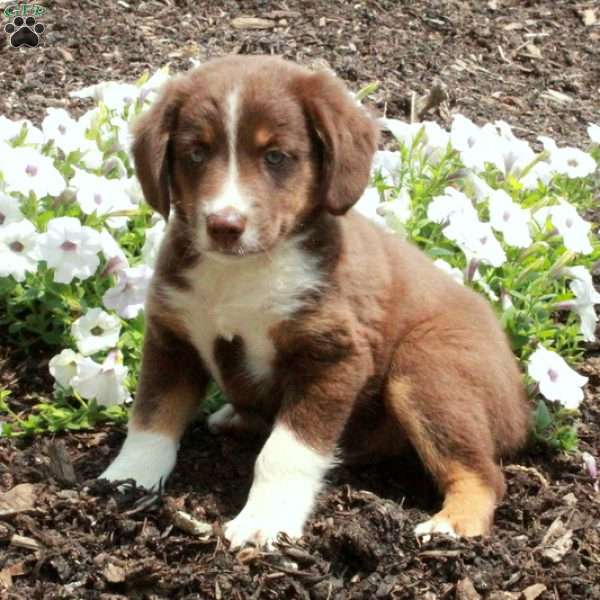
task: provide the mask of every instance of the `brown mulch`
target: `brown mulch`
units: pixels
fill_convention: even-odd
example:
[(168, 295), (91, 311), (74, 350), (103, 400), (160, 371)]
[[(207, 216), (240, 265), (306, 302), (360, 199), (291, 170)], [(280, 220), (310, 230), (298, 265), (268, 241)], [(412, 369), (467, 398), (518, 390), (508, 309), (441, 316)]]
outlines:
[[(39, 21), (46, 26), (39, 48), (9, 48), (7, 35), (0, 31), (0, 114), (41, 121), (47, 106), (68, 106), (80, 113), (82, 106), (67, 97), (67, 92), (107, 79), (133, 81), (145, 71), (170, 63), (174, 71), (188, 70), (191, 59), (203, 60), (227, 53), (274, 53), (305, 63), (331, 67), (354, 88), (378, 80), (381, 85), (376, 97), (376, 107), (392, 116), (408, 117), (412, 93), (426, 95), (436, 79), (446, 85), (450, 104), (430, 116), (448, 125), (450, 112), (461, 112), (481, 122), (503, 118), (516, 126), (516, 133), (533, 139), (540, 133), (573, 143), (586, 141), (586, 123), (600, 120), (600, 2), (563, 0), (360, 0), (352, 3), (345, 0), (291, 0), (276, 2), (254, 0), (211, 2), (186, 0), (136, 1), (46, 0), (47, 12)], [(263, 29), (237, 28), (240, 15), (264, 19)]]
[[(600, 599), (600, 495), (577, 453), (560, 456), (532, 449), (505, 466), (509, 492), (497, 512), (492, 538), (454, 541), (441, 537), (420, 545), (412, 529), (440, 504), (432, 485), (413, 457), (375, 466), (336, 469), (301, 542), (282, 542), (279, 553), (231, 552), (219, 535), (222, 524), (241, 509), (251, 482), (252, 464), (261, 442), (213, 437), (199, 423), (186, 434), (175, 473), (161, 497), (131, 490), (123, 494), (93, 482), (117, 451), (125, 432), (105, 427), (91, 433), (69, 433), (50, 440), (0, 440), (0, 598), (164, 598), (343, 599), (400, 598), (477, 600)], [(13, 50), (0, 31), (0, 114), (40, 121), (47, 106), (65, 106), (79, 113), (89, 105), (67, 98), (67, 92), (105, 79), (131, 80), (170, 61), (174, 71), (188, 69), (191, 57), (202, 60), (229, 52), (282, 54), (303, 63), (329, 65), (354, 88), (376, 80), (381, 84), (375, 98), (379, 110), (407, 119), (412, 94), (425, 95), (437, 78), (447, 86), (449, 101), (427, 115), (447, 126), (450, 112), (459, 111), (481, 122), (502, 118), (518, 126), (517, 134), (533, 139), (541, 132), (568, 143), (585, 143), (587, 122), (600, 120), (600, 2), (521, 0), (442, 1), (432, 0), (327, 1), (157, 2), (48, 0), (41, 48)], [(25, 407), (32, 392), (49, 393), (50, 384), (43, 355), (21, 364), (7, 350), (0, 352), (0, 384), (12, 389), (16, 407)], [(583, 369), (590, 378), (580, 431), (580, 448), (597, 456), (600, 445), (600, 357), (589, 356)], [(198, 536), (180, 529), (178, 509), (211, 526), (214, 531)], [(231, 20), (242, 15), (271, 20), (262, 30), (235, 29)], [(1, 494), (20, 484), (18, 510), (8, 515)], [(586, 11), (592, 11), (599, 21), (585, 26)], [(0, 348), (10, 346), (0, 333)]]

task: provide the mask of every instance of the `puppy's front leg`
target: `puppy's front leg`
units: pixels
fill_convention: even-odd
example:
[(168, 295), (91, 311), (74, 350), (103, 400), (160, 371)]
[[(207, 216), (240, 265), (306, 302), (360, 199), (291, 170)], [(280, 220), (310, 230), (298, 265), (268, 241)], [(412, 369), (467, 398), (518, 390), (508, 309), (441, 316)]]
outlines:
[(192, 420), (198, 404), (203, 398), (209, 378), (195, 349), (189, 344), (149, 320), (144, 346), (141, 372), (135, 401), (129, 423), (127, 437), (116, 459), (100, 476), (111, 481), (134, 479), (137, 485), (153, 490), (164, 484), (175, 464), (179, 442), (188, 423)]
[(256, 460), (253, 481), (247, 502), (240, 514), (225, 526), (225, 536), (235, 548), (248, 542), (270, 546), (280, 531), (293, 538), (301, 536), (305, 522), (312, 510), (326, 473), (335, 462), (336, 448), (362, 380), (360, 366), (348, 361), (323, 369), (323, 364), (307, 365), (300, 362), (294, 367), (297, 374), (284, 391), (284, 400), (270, 435)]

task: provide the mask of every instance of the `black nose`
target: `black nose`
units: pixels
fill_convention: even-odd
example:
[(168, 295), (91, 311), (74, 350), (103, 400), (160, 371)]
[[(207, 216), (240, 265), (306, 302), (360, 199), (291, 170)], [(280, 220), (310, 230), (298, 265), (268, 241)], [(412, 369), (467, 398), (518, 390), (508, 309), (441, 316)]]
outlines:
[(238, 240), (244, 232), (247, 218), (234, 209), (228, 207), (207, 216), (207, 231), (212, 238), (219, 243), (225, 245), (231, 244)]

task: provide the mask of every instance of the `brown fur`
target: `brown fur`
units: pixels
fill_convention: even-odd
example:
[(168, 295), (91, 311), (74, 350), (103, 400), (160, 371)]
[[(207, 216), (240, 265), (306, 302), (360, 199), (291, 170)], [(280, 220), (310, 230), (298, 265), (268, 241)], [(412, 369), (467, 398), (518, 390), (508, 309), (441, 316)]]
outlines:
[[(526, 436), (528, 411), (519, 370), (496, 318), (484, 299), (454, 282), (417, 249), (382, 230), (348, 208), (359, 199), (368, 180), (370, 162), (377, 143), (377, 126), (331, 75), (312, 73), (275, 58), (237, 57), (212, 62), (170, 84), (157, 104), (138, 123), (134, 152), (137, 171), (148, 202), (166, 216), (172, 201), (176, 215), (158, 261), (154, 290), (163, 282), (185, 287), (181, 272), (203, 259), (193, 240), (201, 201), (212, 196), (222, 183), (228, 159), (222, 103), (233, 82), (244, 81), (238, 148), (241, 177), (255, 200), (253, 217), (258, 224), (262, 250), (272, 249), (283, 239), (302, 231), (306, 236), (305, 247), (318, 258), (327, 283), (323, 290), (309, 293), (300, 312), (272, 329), (271, 336), (276, 349), (272, 381), (250, 382), (244, 371), (244, 339), (214, 339), (214, 355), (230, 402), (249, 415), (284, 422), (312, 447), (328, 453), (340, 446), (347, 457), (399, 453), (412, 444), (446, 497), (441, 514), (449, 519), (459, 534), (472, 535), (487, 532), (495, 503), (504, 494), (504, 481), (496, 460), (522, 446)], [(176, 318), (162, 307), (159, 293), (149, 304), (147, 314), (149, 324), (140, 383), (133, 418), (144, 427), (179, 434), (190, 419), (195, 398), (201, 398), (209, 374)], [(266, 143), (283, 149), (294, 157), (279, 171), (267, 174), (261, 158)], [(187, 157), (199, 144), (208, 158), (201, 167), (192, 165)]]

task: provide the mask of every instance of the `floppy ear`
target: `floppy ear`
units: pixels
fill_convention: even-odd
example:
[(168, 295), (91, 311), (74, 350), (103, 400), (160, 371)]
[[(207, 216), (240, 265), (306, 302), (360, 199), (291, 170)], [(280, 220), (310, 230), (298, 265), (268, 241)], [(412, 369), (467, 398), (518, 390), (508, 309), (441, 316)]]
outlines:
[(169, 169), (169, 140), (176, 123), (177, 115), (182, 101), (182, 97), (177, 80), (166, 83), (160, 96), (150, 108), (140, 116), (133, 129), (134, 140), (132, 147), (136, 173), (141, 185), (146, 201), (167, 220), (169, 215), (171, 201), (170, 194)]
[(328, 73), (318, 73), (309, 76), (302, 86), (303, 102), (310, 121), (323, 146), (322, 167), (322, 184), (323, 194), (322, 201), (329, 212), (335, 215), (343, 215), (359, 199), (368, 183), (372, 158), (377, 147), (379, 129), (375, 122), (350, 94), (342, 82)]

